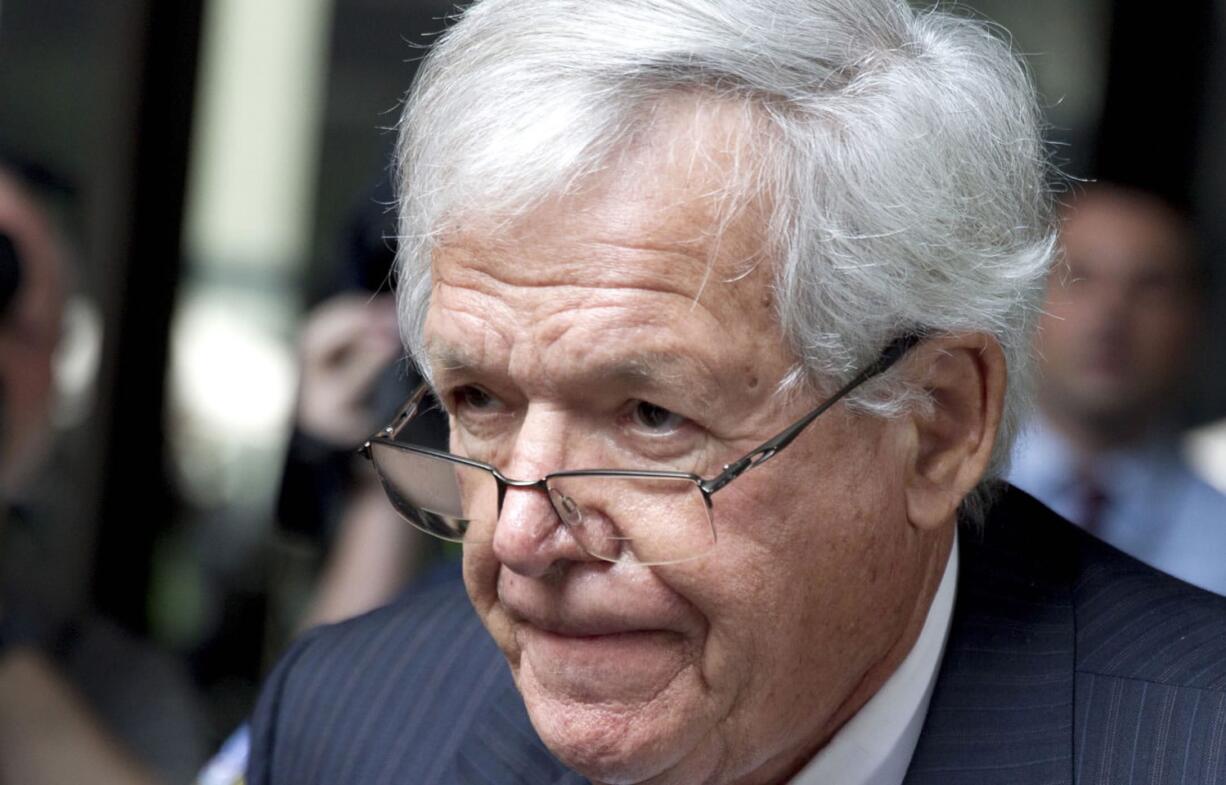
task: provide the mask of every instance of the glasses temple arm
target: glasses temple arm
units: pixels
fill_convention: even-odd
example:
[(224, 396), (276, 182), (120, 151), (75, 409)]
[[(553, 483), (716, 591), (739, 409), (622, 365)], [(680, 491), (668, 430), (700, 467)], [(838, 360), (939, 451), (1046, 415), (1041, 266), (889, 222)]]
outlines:
[(409, 422), (416, 416), (422, 401), (430, 390), (428, 383), (422, 383), (413, 393), (408, 400), (399, 410), (390, 423), (374, 434), (358, 449), (358, 453), (369, 458), (369, 447), (370, 441), (378, 437), (395, 439)]
[(733, 463), (726, 466), (723, 472), (705, 483), (703, 487), (708, 494), (713, 493), (726, 485), (745, 471), (764, 462), (786, 447), (813, 421), (863, 383), (889, 369), (923, 338), (917, 334), (908, 334), (891, 342), (874, 362), (865, 368), (820, 405), (795, 423), (751, 451)]

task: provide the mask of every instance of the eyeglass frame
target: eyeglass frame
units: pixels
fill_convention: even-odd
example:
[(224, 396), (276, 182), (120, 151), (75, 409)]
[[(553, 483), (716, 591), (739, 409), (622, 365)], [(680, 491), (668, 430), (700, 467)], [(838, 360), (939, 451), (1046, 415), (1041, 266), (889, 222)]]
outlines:
[[(372, 448), (372, 444), (381, 444), (398, 450), (436, 458), (488, 472), (497, 482), (497, 499), (496, 520), (500, 515), (506, 493), (509, 488), (539, 489), (549, 494), (549, 481), (558, 478), (630, 478), (682, 480), (693, 482), (698, 489), (709, 514), (713, 508), (711, 497), (747, 471), (762, 465), (787, 447), (816, 419), (858, 387), (892, 367), (912, 348), (924, 338), (920, 334), (908, 333), (889, 343), (875, 361), (867, 366), (820, 404), (774, 436), (757, 446), (735, 461), (725, 465), (720, 473), (709, 479), (689, 472), (653, 470), (584, 469), (552, 472), (536, 480), (517, 480), (506, 477), (496, 466), (448, 452), (395, 440), (399, 434), (417, 414), (422, 400), (430, 391), (429, 382), (422, 382), (388, 425), (370, 437), (357, 451), (378, 471)], [(464, 538), (452, 539), (432, 531), (427, 533), (440, 539), (462, 543)], [(551, 508), (564, 526), (568, 525), (551, 503)]]

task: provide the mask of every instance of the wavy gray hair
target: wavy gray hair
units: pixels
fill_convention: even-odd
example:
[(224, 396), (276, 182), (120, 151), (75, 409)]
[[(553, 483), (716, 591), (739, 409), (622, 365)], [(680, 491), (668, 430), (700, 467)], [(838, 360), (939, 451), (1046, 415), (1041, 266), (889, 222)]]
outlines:
[[(660, 101), (682, 93), (741, 103), (753, 113), (750, 175), (734, 177), (729, 189), (754, 191), (770, 205), (770, 249), (776, 264), (777, 315), (799, 361), (791, 380), (826, 389), (848, 378), (901, 332), (977, 331), (996, 336), (1011, 369), (1004, 418), (988, 478), (1002, 473), (1027, 398), (1031, 328), (1055, 244), (1039, 111), (1029, 75), (1007, 45), (984, 23), (938, 10), (914, 10), (902, 0), (484, 0), (470, 7), (427, 57), (405, 107), (398, 148), (400, 313), (406, 344), (421, 359), (421, 332), (430, 292), (430, 257), (436, 241), (473, 210), (510, 219), (584, 182), (643, 129)], [(924, 399), (894, 373), (858, 393), (852, 403), (886, 416)], [(983, 488), (967, 502), (973, 516), (983, 500)]]

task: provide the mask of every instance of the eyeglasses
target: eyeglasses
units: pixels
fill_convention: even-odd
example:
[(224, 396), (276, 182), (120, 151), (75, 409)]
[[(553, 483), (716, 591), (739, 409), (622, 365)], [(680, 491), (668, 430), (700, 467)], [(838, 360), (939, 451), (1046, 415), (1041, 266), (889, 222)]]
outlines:
[(536, 480), (512, 480), (487, 463), (395, 440), (420, 411), (430, 389), (423, 383), (389, 425), (367, 441), (360, 451), (371, 461), (393, 507), (411, 524), (428, 534), (449, 541), (468, 543), (491, 542), (508, 488), (539, 489), (547, 495), (559, 521), (590, 556), (607, 561), (654, 565), (687, 561), (708, 552), (717, 540), (712, 496), (747, 471), (762, 465), (787, 447), (810, 423), (857, 387), (893, 366), (921, 337), (909, 334), (890, 343), (877, 359), (816, 408), (709, 479), (687, 472), (592, 469), (558, 471)]

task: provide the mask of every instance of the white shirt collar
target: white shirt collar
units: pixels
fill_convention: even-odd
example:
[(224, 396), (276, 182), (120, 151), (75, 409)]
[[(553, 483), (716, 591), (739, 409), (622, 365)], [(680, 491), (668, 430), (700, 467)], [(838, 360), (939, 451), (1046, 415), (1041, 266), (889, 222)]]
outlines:
[(914, 646), (898, 668), (871, 699), (846, 723), (804, 769), (791, 780), (790, 785), (902, 785), (925, 720), (951, 624), (958, 570), (957, 534), (940, 584), (928, 611), (924, 625)]

